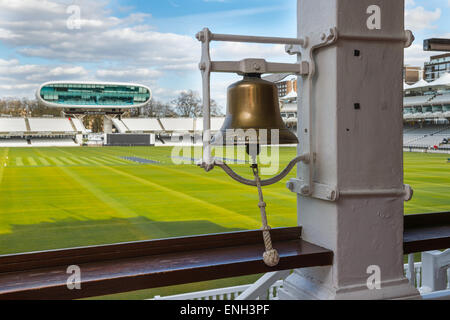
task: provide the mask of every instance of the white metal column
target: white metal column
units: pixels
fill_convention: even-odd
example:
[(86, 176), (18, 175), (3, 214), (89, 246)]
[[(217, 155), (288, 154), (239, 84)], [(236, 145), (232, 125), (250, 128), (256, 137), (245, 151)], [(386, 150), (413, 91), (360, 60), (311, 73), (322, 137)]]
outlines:
[(112, 134), (113, 128), (112, 116), (104, 115), (104, 130), (105, 134)]
[[(302, 38), (315, 39), (325, 38), (330, 29), (336, 28), (338, 36), (336, 43), (318, 50), (313, 58), (315, 62), (315, 74), (309, 86), (307, 77), (301, 77), (299, 83), (300, 94), (298, 131), (300, 142), (299, 154), (305, 153), (304, 147), (309, 148), (309, 130), (312, 134), (311, 149), (315, 155), (311, 196), (292, 187), (298, 193), (298, 223), (303, 226), (303, 239), (334, 251), (334, 262), (332, 267), (311, 268), (297, 270), (287, 278), (280, 293), (280, 299), (378, 299), (419, 298), (419, 292), (409, 284), (403, 273), (403, 226), (404, 200), (402, 139), (403, 67), (404, 48), (406, 39), (404, 28), (404, 0), (298, 0), (298, 36)], [(308, 182), (308, 168), (303, 163), (299, 165), (298, 181)], [(334, 190), (328, 201), (318, 193), (324, 190)], [(306, 108), (305, 101), (311, 102), (311, 108)], [(307, 116), (310, 111), (312, 120)]]

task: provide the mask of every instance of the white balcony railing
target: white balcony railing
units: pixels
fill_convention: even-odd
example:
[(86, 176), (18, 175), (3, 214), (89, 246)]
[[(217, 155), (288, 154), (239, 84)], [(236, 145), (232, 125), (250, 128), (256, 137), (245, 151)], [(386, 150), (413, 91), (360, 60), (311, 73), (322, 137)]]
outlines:
[[(190, 293), (171, 296), (164, 297), (156, 296), (151, 300), (234, 300), (252, 286), (250, 283), (249, 285), (245, 285), (226, 288), (221, 288), (212, 290)], [(265, 291), (267, 292), (267, 298), (263, 300), (277, 300), (277, 295), (279, 288), (281, 288), (283, 284), (283, 280), (279, 280), (271, 286), (269, 290)], [(260, 300), (259, 298), (254, 300)]]
[[(419, 289), (422, 294), (424, 299), (439, 300), (450, 300), (450, 249), (444, 252), (436, 251), (426, 252), (422, 253), (422, 262), (414, 262), (414, 254), (408, 256), (408, 263), (404, 267), (405, 276), (407, 277), (412, 285)], [(280, 271), (266, 274), (253, 284), (211, 290), (164, 297), (156, 296), (151, 300), (278, 300), (278, 290), (283, 287), (283, 281), (290, 273), (290, 271)]]

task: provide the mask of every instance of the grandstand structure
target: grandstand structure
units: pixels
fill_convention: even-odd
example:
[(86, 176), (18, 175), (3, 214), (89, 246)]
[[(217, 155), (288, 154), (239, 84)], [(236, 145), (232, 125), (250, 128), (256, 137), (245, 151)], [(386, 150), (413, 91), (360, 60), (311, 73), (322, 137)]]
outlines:
[[(113, 124), (118, 133), (148, 133), (169, 134), (192, 133), (199, 133), (203, 131), (203, 118), (123, 118), (119, 119), (113, 119)], [(225, 119), (225, 117), (212, 118), (212, 131), (219, 131)]]
[[(203, 127), (203, 118), (117, 118), (113, 120), (113, 125), (117, 133), (122, 134), (151, 134), (155, 135), (158, 144), (168, 145), (179, 142), (184, 136), (189, 135), (193, 144), (201, 144)], [(211, 119), (211, 129), (213, 133), (219, 132), (225, 120), (225, 117), (217, 117)]]
[[(108, 134), (137, 135), (147, 134), (153, 136), (150, 140), (155, 141), (157, 145), (165, 145), (176, 144), (183, 136), (190, 135), (192, 144), (200, 144), (202, 140), (203, 118), (129, 118), (123, 117), (124, 112), (129, 109), (143, 107), (151, 98), (150, 88), (137, 84), (74, 82), (49, 82), (40, 86), (36, 94), (39, 102), (48, 106), (62, 109), (65, 118), (22, 118), (0, 117), (0, 146), (16, 147), (27, 146), (72, 146), (83, 145), (92, 136), (82, 123), (83, 116), (92, 113), (104, 115), (105, 141)], [(440, 78), (432, 82), (427, 82), (423, 79), (412, 85), (404, 84), (403, 116), (404, 120), (404, 151), (421, 151), (450, 152), (450, 73), (446, 73)], [(289, 74), (266, 76), (267, 80), (277, 83), (287, 88), (285, 94), (280, 95), (281, 116), (288, 127), (295, 132), (298, 124), (297, 107), (298, 95), (295, 89), (296, 84), (286, 85), (291, 79)], [(212, 133), (218, 132), (225, 121), (224, 117), (211, 118)], [(93, 145), (103, 145), (97, 135)]]
[(0, 117), (0, 147), (28, 147), (63, 146), (79, 146), (82, 142), (82, 136), (88, 132), (81, 121), (76, 118), (54, 118), (50, 117), (34, 118), (24, 118)]
[(437, 80), (430, 82), (422, 80), (412, 85), (404, 84), (404, 101), (403, 105), (404, 129), (404, 147), (408, 150), (431, 150), (450, 152), (450, 73), (446, 73)]

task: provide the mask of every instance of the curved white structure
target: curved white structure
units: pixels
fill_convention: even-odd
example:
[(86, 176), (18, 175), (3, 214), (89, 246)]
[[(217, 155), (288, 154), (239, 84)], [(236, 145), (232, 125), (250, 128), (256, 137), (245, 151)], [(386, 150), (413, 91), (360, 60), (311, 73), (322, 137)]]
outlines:
[(122, 109), (137, 108), (145, 106), (152, 99), (152, 94), (150, 88), (144, 85), (132, 83), (108, 82), (65, 81), (54, 81), (48, 82), (41, 85), (36, 92), (36, 97), (39, 102), (49, 107), (59, 108), (80, 109)]

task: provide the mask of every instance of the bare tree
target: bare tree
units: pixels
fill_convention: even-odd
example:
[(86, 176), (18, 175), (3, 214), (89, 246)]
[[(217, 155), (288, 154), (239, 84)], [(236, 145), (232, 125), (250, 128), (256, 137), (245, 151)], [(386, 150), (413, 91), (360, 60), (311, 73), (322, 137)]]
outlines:
[(220, 107), (215, 100), (211, 100), (210, 104), (211, 114), (212, 116), (216, 117), (223, 116), (223, 114)]
[(145, 107), (144, 108), (144, 115), (150, 117), (162, 118), (165, 117), (172, 117), (176, 116), (176, 113), (168, 103), (165, 103), (157, 100), (153, 100)]
[[(197, 92), (191, 90), (187, 90), (189, 91), (182, 92), (172, 103), (178, 116), (183, 117), (190, 117), (195, 118), (203, 116), (203, 107), (202, 102)], [(212, 116), (221, 116), (223, 115), (220, 108), (215, 100), (211, 100), (210, 104)]]
[(192, 117), (192, 118), (201, 116), (201, 100), (199, 97), (198, 93), (191, 90), (187, 90), (189, 91), (181, 92), (180, 94), (176, 99), (172, 101), (173, 106), (174, 105), (176, 113), (181, 117)]
[(176, 117), (176, 112), (172, 108), (170, 104), (166, 103), (153, 99), (144, 106), (138, 109), (136, 108), (132, 109), (124, 115), (125, 118), (142, 116), (143, 117), (157, 118), (172, 117)]

